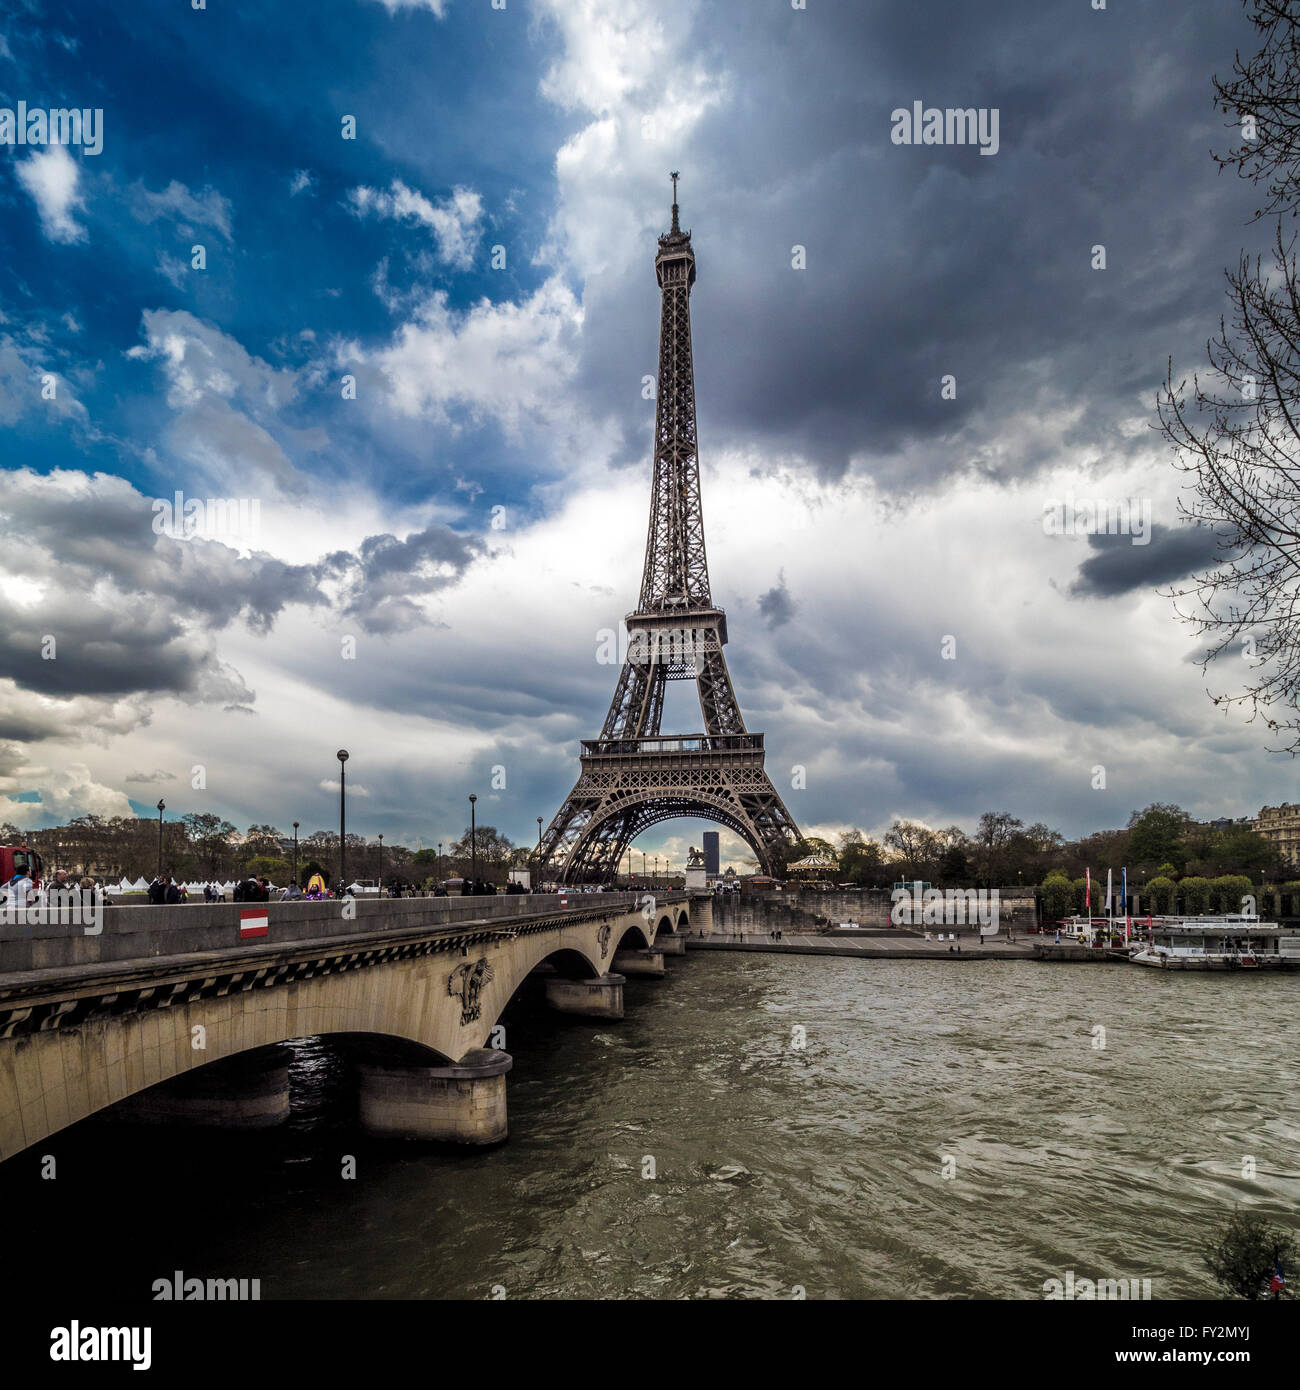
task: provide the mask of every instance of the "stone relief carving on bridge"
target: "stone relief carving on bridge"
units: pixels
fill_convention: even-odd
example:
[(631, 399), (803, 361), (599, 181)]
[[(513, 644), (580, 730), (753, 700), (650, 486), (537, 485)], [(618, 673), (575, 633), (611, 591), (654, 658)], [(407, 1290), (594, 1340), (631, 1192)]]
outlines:
[(460, 965), (451, 974), (448, 981), (448, 995), (460, 997), (462, 1006), (461, 1022), (463, 1026), (478, 1020), (481, 1014), (481, 994), (484, 987), (494, 979), (495, 972), (485, 957), (473, 963), (467, 962)]
[(609, 923), (602, 923), (598, 931), (597, 936), (600, 949), (601, 958), (604, 959), (607, 953), (611, 932), (611, 928)]

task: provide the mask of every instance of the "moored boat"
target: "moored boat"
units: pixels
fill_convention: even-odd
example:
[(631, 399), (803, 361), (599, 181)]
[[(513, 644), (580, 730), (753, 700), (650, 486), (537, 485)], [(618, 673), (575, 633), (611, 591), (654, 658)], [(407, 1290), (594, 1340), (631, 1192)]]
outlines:
[(1135, 934), (1128, 957), (1132, 964), (1167, 970), (1227, 971), (1300, 970), (1300, 931), (1244, 914), (1226, 914), (1222, 916), (1158, 917), (1134, 922)]

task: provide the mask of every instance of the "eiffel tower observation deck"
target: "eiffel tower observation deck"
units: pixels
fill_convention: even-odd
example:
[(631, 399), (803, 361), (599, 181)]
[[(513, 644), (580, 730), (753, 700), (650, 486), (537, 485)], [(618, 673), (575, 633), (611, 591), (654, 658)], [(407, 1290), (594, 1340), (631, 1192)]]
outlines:
[[(661, 291), (661, 320), (650, 517), (638, 609), (626, 616), (628, 651), (599, 739), (583, 740), (579, 780), (542, 837), (538, 875), (566, 882), (611, 882), (628, 845), (648, 826), (669, 819), (693, 816), (728, 827), (747, 841), (764, 872), (778, 874), (799, 831), (764, 769), (763, 734), (747, 731), (722, 650), (729, 639), (725, 613), (711, 601), (699, 475), (689, 296), (697, 276), (690, 232), (680, 229), (676, 173), (673, 174), (672, 228), (659, 238), (654, 268)], [(695, 680), (704, 729), (690, 735), (665, 735), (660, 729), (668, 680)]]

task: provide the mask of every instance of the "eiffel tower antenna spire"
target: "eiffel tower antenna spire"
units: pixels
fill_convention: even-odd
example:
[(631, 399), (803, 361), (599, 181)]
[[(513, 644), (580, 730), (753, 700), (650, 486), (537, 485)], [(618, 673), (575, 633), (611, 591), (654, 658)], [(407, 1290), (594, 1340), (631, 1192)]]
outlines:
[[(700, 817), (731, 828), (747, 842), (766, 873), (779, 873), (798, 829), (764, 770), (763, 735), (746, 729), (722, 650), (728, 639), (726, 614), (712, 602), (705, 545), (698, 457), (689, 295), (697, 277), (690, 232), (680, 229), (673, 171), (672, 231), (659, 237), (654, 269), (662, 295), (649, 528), (638, 608), (625, 618), (630, 644), (599, 739), (583, 741), (580, 778), (543, 837), (538, 865), (566, 882), (611, 882), (627, 846), (649, 825), (675, 817)], [(683, 737), (660, 734), (666, 687), (669, 680), (695, 681), (704, 732)]]

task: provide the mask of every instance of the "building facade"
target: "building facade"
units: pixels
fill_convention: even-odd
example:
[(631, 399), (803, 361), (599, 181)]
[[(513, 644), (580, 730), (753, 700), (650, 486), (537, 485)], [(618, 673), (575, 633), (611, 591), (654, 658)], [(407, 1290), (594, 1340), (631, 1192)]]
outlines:
[(1287, 864), (1293, 867), (1300, 866), (1300, 804), (1285, 803), (1275, 807), (1263, 807), (1258, 816), (1251, 824), (1252, 829), (1275, 844)]

